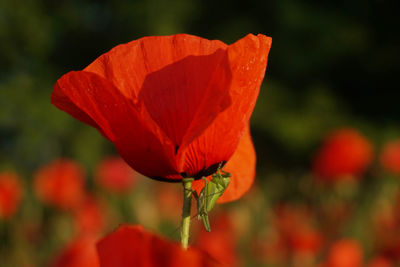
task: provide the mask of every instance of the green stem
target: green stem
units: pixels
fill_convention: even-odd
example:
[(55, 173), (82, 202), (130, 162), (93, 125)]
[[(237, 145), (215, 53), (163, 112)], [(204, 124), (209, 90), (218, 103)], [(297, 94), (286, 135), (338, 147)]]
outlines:
[(183, 180), (184, 194), (183, 202), (182, 215), (181, 236), (181, 246), (185, 249), (187, 249), (188, 245), (189, 238), (190, 220), (191, 211), (192, 189), (192, 182), (195, 180), (192, 178), (184, 178)]

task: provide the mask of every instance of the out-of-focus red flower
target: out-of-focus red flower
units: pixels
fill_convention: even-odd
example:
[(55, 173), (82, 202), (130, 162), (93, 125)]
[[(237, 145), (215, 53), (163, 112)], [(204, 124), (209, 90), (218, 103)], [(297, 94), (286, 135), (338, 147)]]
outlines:
[(11, 172), (2, 172), (0, 175), (0, 218), (9, 218), (13, 216), (17, 210), (19, 206), (22, 199), (22, 187), (18, 177), (15, 173)]
[[(231, 158), (227, 163), (224, 170), (232, 174), (231, 180), (229, 185), (221, 197), (216, 201), (219, 203), (223, 203), (233, 201), (240, 198), (244, 194), (249, 190), (254, 181), (256, 169), (256, 155), (253, 143), (251, 138), (249, 124), (246, 128), (244, 133), (235, 152)], [(204, 185), (204, 180), (198, 180), (193, 183), (193, 190), (194, 188), (199, 194)], [(207, 177), (207, 179), (210, 180), (211, 176)]]
[(127, 267), (140, 266), (149, 267), (164, 266), (168, 267), (183, 266), (199, 267), (214, 266), (220, 266), (216, 261), (211, 258), (208, 254), (196, 248), (192, 247), (185, 251), (178, 244), (170, 242), (144, 230), (141, 226), (121, 226), (114, 232), (105, 237), (98, 242), (97, 246), (100, 263), (102, 267)]
[(235, 151), (251, 116), (265, 71), (271, 39), (261, 34), (255, 36), (250, 34), (229, 46), (217, 40), (212, 41), (187, 34), (178, 34), (173, 36), (146, 37), (116, 47), (101, 56), (82, 71), (72, 71), (61, 77), (55, 84), (51, 99), (53, 104), (77, 119), (96, 128), (106, 137), (113, 142), (120, 155), (138, 172), (155, 179), (173, 181), (179, 181), (184, 177), (200, 178), (214, 173), (221, 162), (227, 162)]
[(100, 162), (97, 167), (95, 177), (98, 183), (103, 187), (113, 192), (120, 193), (128, 192), (134, 185), (137, 181), (138, 175), (124, 160), (119, 157), (108, 157)]
[(74, 240), (69, 244), (61, 251), (57, 254), (50, 264), (51, 267), (100, 267), (100, 266), (96, 249), (96, 239), (90, 236), (86, 235)]
[(372, 161), (372, 146), (368, 140), (364, 137), (355, 129), (341, 129), (334, 132), (327, 136), (322, 147), (318, 152), (313, 163), (313, 171), (317, 177), (329, 180), (336, 180), (351, 177), (356, 177), (362, 175)]
[(85, 198), (84, 183), (84, 171), (78, 164), (73, 161), (65, 159), (59, 159), (39, 169), (35, 175), (34, 179), (35, 179), (34, 183), (36, 194), (44, 203), (63, 209), (70, 209), (76, 207)]
[(284, 242), (291, 253), (300, 254), (316, 255), (321, 248), (323, 243), (323, 237), (321, 233), (314, 225), (312, 213), (307, 207), (298, 206), (279, 205), (276, 210), (275, 226), (278, 230), (282, 240)]
[(331, 247), (328, 253), (326, 265), (323, 266), (330, 267), (359, 267), (363, 266), (363, 252), (361, 247), (358, 241), (351, 239), (341, 239), (343, 240), (336, 241)]
[(78, 207), (74, 209), (73, 214), (75, 221), (76, 227), (79, 234), (91, 234), (95, 235), (100, 233), (104, 228), (106, 224), (106, 217), (104, 213), (104, 208), (101, 202), (93, 196), (87, 196), (86, 198)]
[(380, 159), (382, 166), (389, 171), (400, 175), (400, 139), (399, 139), (388, 143), (385, 145), (381, 154)]
[(214, 258), (219, 262), (227, 266), (239, 266), (236, 250), (236, 237), (231, 220), (227, 214), (218, 214), (216, 217), (214, 222), (211, 222), (212, 228), (212, 232), (207, 232), (203, 226), (198, 234), (194, 246), (198, 247), (210, 254)]

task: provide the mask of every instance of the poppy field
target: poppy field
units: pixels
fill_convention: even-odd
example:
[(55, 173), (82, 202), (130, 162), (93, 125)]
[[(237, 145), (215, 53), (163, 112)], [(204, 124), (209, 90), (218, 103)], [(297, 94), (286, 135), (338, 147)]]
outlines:
[(239, 3), (190, 0), (173, 0), (167, 3), (152, 1), (62, 1), (58, 2), (25, 0), (20, 2), (5, 0), (0, 3), (0, 201), (0, 267), (42, 267), (217, 266), (315, 267), (400, 267), (400, 93), (396, 86), (399, 41), (396, 2), (385, 1), (344, 3), (280, 1)]

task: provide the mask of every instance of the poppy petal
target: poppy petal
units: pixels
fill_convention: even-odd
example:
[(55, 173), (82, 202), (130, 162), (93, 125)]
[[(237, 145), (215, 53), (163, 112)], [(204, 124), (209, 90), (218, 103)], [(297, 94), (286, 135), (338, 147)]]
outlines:
[[(84, 71), (72, 71), (61, 77), (54, 88), (52, 98), (52, 103), (62, 110), (67, 112), (73, 116), (80, 113), (84, 113), (98, 126), (108, 139), (114, 143), (121, 156), (135, 169), (145, 175), (151, 176), (155, 174), (164, 175), (167, 173), (175, 174), (176, 172), (174, 165), (174, 147), (169, 140), (162, 132), (158, 131), (156, 126), (147, 121), (142, 120), (147, 117), (143, 113), (141, 107), (134, 107), (129, 99), (125, 98), (113, 85), (103, 78), (96, 74)], [(76, 117), (84, 122), (87, 122), (81, 117)], [(69, 110), (73, 106), (77, 107), (77, 109)], [(147, 173), (150, 169), (153, 173)], [(63, 101), (59, 101), (61, 96)], [(153, 158), (153, 162), (148, 160)], [(69, 99), (69, 102), (64, 100)]]
[(227, 45), (219, 41), (212, 41), (202, 38), (185, 34), (177, 34), (179, 35), (146, 37), (116, 47), (100, 57), (85, 69), (86, 71), (96, 73), (111, 82), (126, 97), (143, 103), (150, 116), (172, 141), (176, 146), (178, 150), (185, 135), (190, 132), (186, 139), (190, 141), (206, 128), (212, 121), (217, 114), (229, 105), (228, 87), (231, 80), (226, 50)]
[(181, 248), (178, 244), (170, 242), (144, 230), (141, 226), (121, 226), (114, 232), (105, 237), (97, 243), (97, 248), (101, 267), (119, 267), (142, 266), (200, 266), (219, 266), (209, 255), (202, 251), (194, 248), (190, 248), (186, 251)]
[[(251, 127), (247, 126), (243, 135), (235, 152), (231, 158), (227, 163), (224, 168), (224, 170), (232, 174), (230, 183), (222, 196), (219, 198), (217, 203), (224, 203), (233, 201), (238, 199), (247, 192), (250, 188), (254, 181), (256, 170), (256, 155), (253, 143), (251, 137), (250, 132), (250, 128)], [(204, 185), (204, 183), (201, 179), (193, 182), (193, 189), (200, 193), (200, 192)], [(211, 176), (206, 179), (210, 180)]]
[(54, 89), (51, 96), (51, 100), (53, 104), (54, 104), (60, 109), (66, 112), (76, 119), (81, 121), (97, 129), (101, 134), (107, 138), (103, 131), (91, 117), (81, 110), (65, 95), (63, 91), (59, 86), (58, 82), (54, 85)]
[(231, 105), (225, 110), (217, 115), (216, 119), (212, 123), (202, 135), (189, 144), (185, 151), (185, 164), (184, 168), (189, 175), (196, 174), (217, 163), (229, 160), (237, 147), (244, 130), (248, 122), (255, 105), (261, 83), (264, 76), (267, 61), (267, 57), (271, 44), (271, 38), (261, 35), (256, 36), (249, 34), (244, 38), (229, 46), (227, 51), (229, 60), (232, 77), (232, 82), (229, 90)]
[(226, 190), (222, 196), (218, 199), (218, 203), (224, 203), (236, 200), (243, 196), (251, 187), (254, 181), (256, 173), (256, 152), (252, 140), (250, 133), (250, 129), (248, 125), (245, 130), (244, 134), (240, 141), (239, 145), (236, 150), (234, 154), (225, 166), (224, 170), (232, 174), (231, 182)]

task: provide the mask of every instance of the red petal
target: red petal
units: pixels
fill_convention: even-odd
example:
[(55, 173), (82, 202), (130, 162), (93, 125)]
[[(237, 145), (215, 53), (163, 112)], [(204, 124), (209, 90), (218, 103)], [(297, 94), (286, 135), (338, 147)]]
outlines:
[[(256, 165), (256, 155), (254, 147), (251, 138), (249, 126), (247, 126), (238, 146), (233, 156), (227, 163), (224, 168), (224, 170), (232, 174), (231, 180), (229, 185), (223, 195), (218, 199), (218, 203), (224, 203), (236, 200), (238, 199), (248, 191), (253, 183), (255, 177)], [(193, 183), (193, 189), (199, 193), (204, 186), (204, 182), (202, 180), (198, 180)], [(208, 181), (209, 179), (212, 177), (208, 177)]]
[(239, 141), (248, 122), (255, 105), (261, 83), (264, 76), (267, 61), (267, 57), (271, 43), (271, 38), (261, 35), (255, 36), (251, 34), (229, 46), (227, 50), (232, 77), (232, 82), (229, 88), (229, 92), (231, 105), (225, 110), (217, 115), (216, 119), (212, 123), (202, 134), (199, 138), (190, 143), (185, 151), (185, 162), (184, 171), (190, 175), (196, 173), (222, 161), (227, 161), (232, 155), (237, 147)]
[(256, 152), (251, 138), (249, 125), (245, 130), (244, 134), (240, 141), (239, 145), (231, 159), (227, 163), (224, 169), (228, 172), (232, 174), (231, 182), (226, 190), (223, 195), (219, 198), (218, 203), (223, 203), (233, 201), (238, 199), (244, 195), (250, 188), (253, 184), (256, 172)]
[(144, 230), (141, 226), (121, 226), (114, 232), (110, 234), (98, 242), (97, 247), (101, 267), (124, 267), (143, 266), (147, 267), (154, 266), (212, 266), (217, 266), (217, 263), (205, 253), (195, 248), (190, 248), (186, 251), (181, 248), (178, 244), (170, 242)]
[(121, 155), (133, 168), (147, 176), (171, 174), (175, 174), (174, 159), (174, 147), (164, 135), (151, 122), (143, 120), (146, 118), (141, 107), (134, 107), (129, 99), (125, 98), (115, 87), (106, 80), (96, 74), (83, 71), (71, 72), (65, 75), (58, 80), (53, 92), (52, 101), (59, 108), (69, 113), (69, 111), (64, 104), (66, 101), (60, 102), (58, 96), (63, 96), (63, 99), (67, 99), (81, 111), (89, 116), (115, 145)]
[(51, 101), (55, 106), (69, 114), (76, 119), (81, 121), (97, 129), (101, 134), (107, 138), (100, 126), (87, 114), (82, 110), (78, 107), (70, 100), (68, 96), (65, 95), (63, 91), (59, 86), (59, 82), (57, 82), (54, 87), (51, 97)]
[[(169, 36), (154, 36), (141, 38), (115, 47), (101, 56), (88, 66), (85, 70), (99, 75), (113, 83), (121, 92), (127, 98), (134, 99), (138, 98), (148, 74), (158, 71), (172, 64), (182, 60), (190, 56), (205, 56), (210, 55), (221, 49), (226, 49), (227, 45), (217, 40), (212, 41), (195, 36), (184, 34), (178, 34)], [(166, 88), (164, 83), (169, 82), (173, 82), (173, 77), (168, 77), (172, 80), (162, 81), (158, 85)], [(189, 76), (196, 75), (195, 69), (191, 72), (184, 69), (183, 71), (188, 72)], [(191, 67), (204, 67), (200, 65)], [(177, 85), (182, 88), (182, 83)], [(169, 88), (175, 91), (176, 88)], [(190, 76), (186, 78), (192, 79)]]
[(84, 70), (97, 73), (115, 85), (125, 97), (132, 99), (136, 102), (141, 101), (151, 117), (176, 146), (180, 146), (185, 136), (188, 143), (210, 124), (217, 114), (229, 105), (227, 89), (231, 80), (225, 44), (219, 41), (211, 41), (198, 37), (184, 34), (169, 36), (146, 37), (117, 47), (100, 57)]

